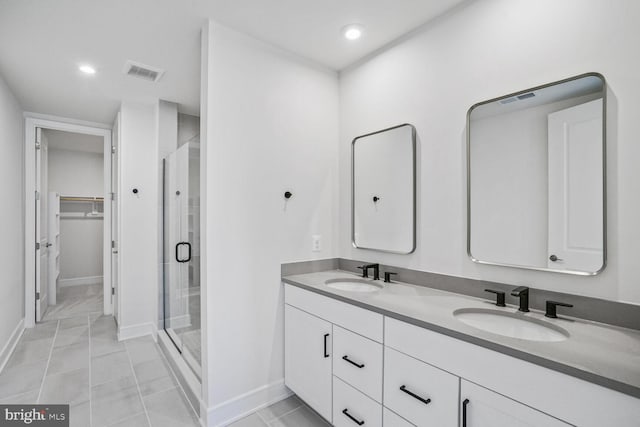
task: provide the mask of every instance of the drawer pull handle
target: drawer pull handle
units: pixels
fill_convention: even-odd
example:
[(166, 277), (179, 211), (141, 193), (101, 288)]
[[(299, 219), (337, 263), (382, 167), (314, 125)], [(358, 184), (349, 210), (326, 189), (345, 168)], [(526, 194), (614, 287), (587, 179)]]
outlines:
[(363, 420), (359, 420), (354, 417), (350, 414), (348, 413), (348, 409), (345, 408), (345, 409), (341, 412), (354, 422), (360, 426), (364, 424), (366, 422)]
[(327, 333), (327, 334), (324, 335), (324, 358), (326, 358), (330, 357), (330, 354), (327, 353), (327, 338), (331, 335)]
[(365, 367), (365, 365), (363, 364), (359, 364), (349, 359), (347, 355), (346, 355), (342, 357), (342, 359), (355, 366), (361, 369)]
[(430, 398), (425, 399), (421, 397), (407, 389), (405, 385), (400, 386), (400, 390), (414, 398), (424, 403), (424, 404), (428, 404), (432, 401), (431, 400)]
[(464, 400), (462, 403), (462, 427), (467, 427), (467, 407), (470, 402), (470, 400), (468, 399), (464, 399)]

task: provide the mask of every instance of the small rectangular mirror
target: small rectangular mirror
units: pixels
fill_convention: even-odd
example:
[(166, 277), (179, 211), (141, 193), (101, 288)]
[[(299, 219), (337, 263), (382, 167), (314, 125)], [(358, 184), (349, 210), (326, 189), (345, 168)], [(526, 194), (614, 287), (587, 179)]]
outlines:
[(476, 104), (469, 109), (467, 120), (467, 160), (468, 186), (467, 251), (472, 260), (481, 263), (593, 276), (603, 270), (606, 264), (605, 130), (606, 88), (604, 77), (596, 73), (589, 73)]
[(415, 218), (416, 194), (415, 190), (416, 170), (415, 162), (416, 150), (416, 132), (413, 125), (405, 124), (357, 137), (352, 141), (352, 244), (357, 248), (402, 254), (412, 253), (416, 248), (415, 229)]

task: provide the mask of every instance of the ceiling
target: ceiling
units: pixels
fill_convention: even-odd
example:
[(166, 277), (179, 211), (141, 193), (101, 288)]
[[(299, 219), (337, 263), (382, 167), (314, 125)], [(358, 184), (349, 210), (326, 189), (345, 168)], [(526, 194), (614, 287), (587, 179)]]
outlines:
[(62, 131), (47, 129), (43, 129), (42, 132), (46, 134), (49, 149), (73, 151), (104, 154), (104, 140), (102, 136), (89, 135)]
[[(209, 18), (299, 55), (331, 69), (340, 70), (377, 50), (466, 0), (172, 0), (0, 0), (0, 74), (7, 82), (25, 110), (103, 123), (111, 123), (122, 100), (146, 102), (159, 98), (178, 103), (181, 112), (198, 115), (200, 86), (200, 28)], [(165, 73), (159, 82), (153, 83), (125, 76), (122, 72), (126, 60), (132, 60), (164, 69)], [(341, 28), (353, 22), (364, 25), (364, 35), (359, 41), (348, 41), (341, 36)], [(80, 63), (89, 63), (98, 70), (95, 76), (82, 75), (77, 69)]]

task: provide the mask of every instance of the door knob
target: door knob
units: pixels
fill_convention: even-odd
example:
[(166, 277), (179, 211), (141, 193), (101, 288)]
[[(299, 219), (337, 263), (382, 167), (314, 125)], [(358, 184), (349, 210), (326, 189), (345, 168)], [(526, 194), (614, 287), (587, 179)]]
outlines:
[(46, 247), (50, 247), (54, 245), (52, 243), (48, 243), (44, 246)]
[(559, 258), (554, 254), (553, 254), (549, 257), (549, 261), (550, 260), (553, 262), (559, 261), (563, 261), (564, 260)]

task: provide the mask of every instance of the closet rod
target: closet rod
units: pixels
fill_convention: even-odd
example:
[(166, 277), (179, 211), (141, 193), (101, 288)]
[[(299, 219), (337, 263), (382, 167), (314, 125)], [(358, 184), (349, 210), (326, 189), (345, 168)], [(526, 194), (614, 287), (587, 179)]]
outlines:
[(60, 200), (63, 201), (87, 202), (103, 202), (105, 198), (101, 197), (84, 197), (64, 196), (60, 196)]

